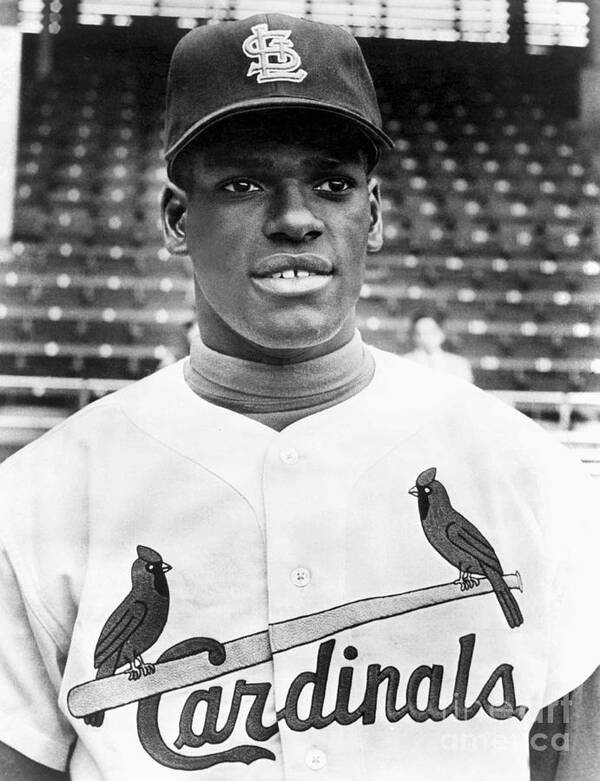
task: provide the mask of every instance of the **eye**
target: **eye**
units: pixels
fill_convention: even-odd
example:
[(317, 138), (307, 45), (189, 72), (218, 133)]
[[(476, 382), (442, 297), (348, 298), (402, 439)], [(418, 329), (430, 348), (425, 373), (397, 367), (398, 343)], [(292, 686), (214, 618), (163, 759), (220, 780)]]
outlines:
[(150, 563), (149, 562), (146, 566), (147, 571), (152, 572), (154, 571), (154, 565)]
[(430, 494), (431, 492), (431, 488), (427, 487), (426, 488), (425, 486), (424, 491), (426, 494)]
[(327, 179), (315, 186), (315, 190), (336, 194), (346, 192), (354, 187), (354, 182), (348, 178), (342, 177), (336, 177)]
[(237, 194), (248, 194), (248, 193), (260, 191), (260, 187), (249, 180), (241, 179), (237, 179), (226, 183), (223, 185), (223, 189), (229, 192)]

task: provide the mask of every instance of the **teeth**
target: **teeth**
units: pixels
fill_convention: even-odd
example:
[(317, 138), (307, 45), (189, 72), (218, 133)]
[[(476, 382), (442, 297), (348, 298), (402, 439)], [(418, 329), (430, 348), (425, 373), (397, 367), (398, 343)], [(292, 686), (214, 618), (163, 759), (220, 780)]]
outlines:
[(278, 279), (285, 278), (283, 279), (300, 278), (305, 278), (310, 276), (314, 276), (317, 274), (315, 272), (311, 272), (307, 270), (302, 269), (298, 269), (294, 271), (293, 269), (286, 269), (280, 272), (274, 272), (269, 276), (274, 279)]

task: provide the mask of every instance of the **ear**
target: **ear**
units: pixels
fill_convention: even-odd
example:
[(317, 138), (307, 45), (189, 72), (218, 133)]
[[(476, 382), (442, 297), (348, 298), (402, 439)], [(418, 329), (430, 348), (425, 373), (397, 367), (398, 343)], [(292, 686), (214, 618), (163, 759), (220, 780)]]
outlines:
[(370, 216), (370, 224), (367, 243), (367, 253), (376, 253), (382, 248), (383, 242), (383, 231), (381, 201), (378, 181), (372, 177), (368, 181), (369, 194)]
[(186, 193), (175, 185), (169, 184), (164, 188), (161, 199), (161, 218), (164, 238), (166, 247), (171, 254), (182, 255), (187, 254), (186, 228), (186, 218), (188, 201)]

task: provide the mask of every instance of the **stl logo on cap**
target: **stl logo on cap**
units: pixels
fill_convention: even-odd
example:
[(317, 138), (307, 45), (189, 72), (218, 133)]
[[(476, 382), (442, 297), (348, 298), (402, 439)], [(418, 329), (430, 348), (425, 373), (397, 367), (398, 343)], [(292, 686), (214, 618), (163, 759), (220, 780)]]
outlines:
[(274, 82), (278, 81), (301, 82), (309, 74), (301, 68), (302, 62), (290, 38), (291, 30), (269, 30), (268, 25), (263, 23), (252, 27), (252, 34), (245, 39), (242, 45), (242, 49), (245, 55), (258, 61), (252, 63), (246, 75), (249, 77), (256, 76), (258, 83)]

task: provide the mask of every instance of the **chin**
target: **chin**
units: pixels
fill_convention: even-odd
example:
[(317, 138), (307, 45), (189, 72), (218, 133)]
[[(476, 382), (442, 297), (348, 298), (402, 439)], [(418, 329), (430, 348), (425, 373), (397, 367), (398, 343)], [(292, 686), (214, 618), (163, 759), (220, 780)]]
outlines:
[(334, 338), (341, 330), (343, 323), (306, 323), (298, 319), (286, 325), (279, 323), (259, 329), (250, 340), (264, 349), (277, 350), (305, 349), (316, 347), (325, 343)]

